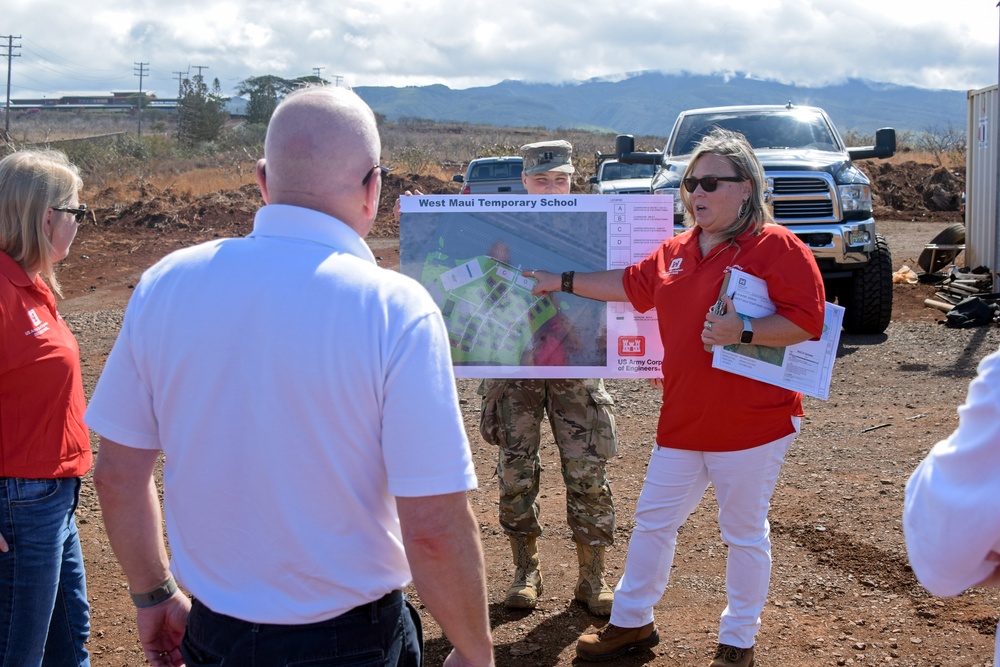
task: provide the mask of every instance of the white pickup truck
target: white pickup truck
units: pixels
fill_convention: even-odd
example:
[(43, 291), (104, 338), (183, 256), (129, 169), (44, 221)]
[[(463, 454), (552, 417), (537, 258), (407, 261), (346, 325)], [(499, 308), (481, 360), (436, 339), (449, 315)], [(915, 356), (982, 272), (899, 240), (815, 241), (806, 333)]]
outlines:
[(657, 166), (650, 164), (627, 164), (614, 159), (605, 159), (599, 163), (597, 174), (589, 179), (591, 186), (591, 192), (597, 194), (632, 194), (636, 193), (647, 194), (651, 193), (651, 182)]
[(465, 174), (457, 174), (453, 177), (454, 181), (464, 183), (460, 194), (526, 194), (521, 177), (524, 162), (520, 156), (500, 156), (479, 158), (472, 160), (467, 167)]

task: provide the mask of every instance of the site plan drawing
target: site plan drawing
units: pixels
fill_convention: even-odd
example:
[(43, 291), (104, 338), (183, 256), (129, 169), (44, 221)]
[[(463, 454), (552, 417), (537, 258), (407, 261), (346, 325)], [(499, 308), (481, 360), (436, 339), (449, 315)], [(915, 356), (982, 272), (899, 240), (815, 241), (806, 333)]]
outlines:
[(535, 378), (658, 377), (662, 352), (654, 313), (640, 316), (626, 303), (605, 303), (559, 292), (537, 297), (530, 293), (536, 281), (522, 272), (532, 269), (552, 271), (596, 271), (627, 266), (646, 257), (672, 234), (672, 198), (649, 195), (479, 195), (425, 195), (401, 197), (400, 242), (400, 270), (424, 285), (441, 309), (448, 331), (456, 377)]

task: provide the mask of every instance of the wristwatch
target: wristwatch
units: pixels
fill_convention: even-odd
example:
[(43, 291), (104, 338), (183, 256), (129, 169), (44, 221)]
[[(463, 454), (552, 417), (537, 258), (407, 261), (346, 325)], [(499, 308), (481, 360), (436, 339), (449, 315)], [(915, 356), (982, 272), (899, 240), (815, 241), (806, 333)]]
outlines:
[(743, 319), (743, 329), (740, 338), (740, 344), (751, 344), (752, 342), (754, 333), (750, 319)]

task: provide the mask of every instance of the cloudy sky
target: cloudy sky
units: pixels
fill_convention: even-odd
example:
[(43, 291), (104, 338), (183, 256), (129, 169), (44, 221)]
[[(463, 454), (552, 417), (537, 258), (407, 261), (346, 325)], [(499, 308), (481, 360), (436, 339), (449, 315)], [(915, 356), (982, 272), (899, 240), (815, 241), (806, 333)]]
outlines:
[(852, 77), (930, 88), (967, 90), (997, 83), (1000, 24), (996, 0), (645, 0), (638, 2), (578, 0), (493, 1), (387, 0), (363, 3), (355, 0), (99, 0), (4, 0), (0, 20), (0, 64), (7, 66), (8, 36), (13, 36), (11, 98), (54, 96), (67, 92), (138, 90), (138, 63), (144, 63), (143, 89), (166, 97), (176, 94), (179, 78), (201, 70), (207, 81), (218, 78), (224, 93), (231, 94), (246, 77), (269, 74), (290, 78), (318, 73), (327, 80), (341, 79), (353, 86), (401, 86), (439, 83), (454, 88), (491, 85), (505, 79), (555, 83), (648, 70), (702, 74), (732, 72), (806, 86), (834, 83)]

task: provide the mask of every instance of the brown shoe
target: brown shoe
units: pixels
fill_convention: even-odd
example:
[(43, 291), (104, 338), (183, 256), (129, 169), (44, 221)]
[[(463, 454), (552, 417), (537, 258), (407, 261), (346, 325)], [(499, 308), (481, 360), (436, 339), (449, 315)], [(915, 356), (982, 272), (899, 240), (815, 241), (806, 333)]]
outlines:
[(659, 642), (659, 636), (652, 622), (638, 628), (622, 628), (609, 623), (596, 633), (583, 635), (578, 641), (576, 647), (577, 656), (583, 660), (594, 661), (606, 661), (623, 655), (634, 649), (655, 647)]
[(719, 644), (713, 660), (709, 667), (754, 667), (755, 663), (754, 656), (754, 647), (743, 649), (729, 645)]

